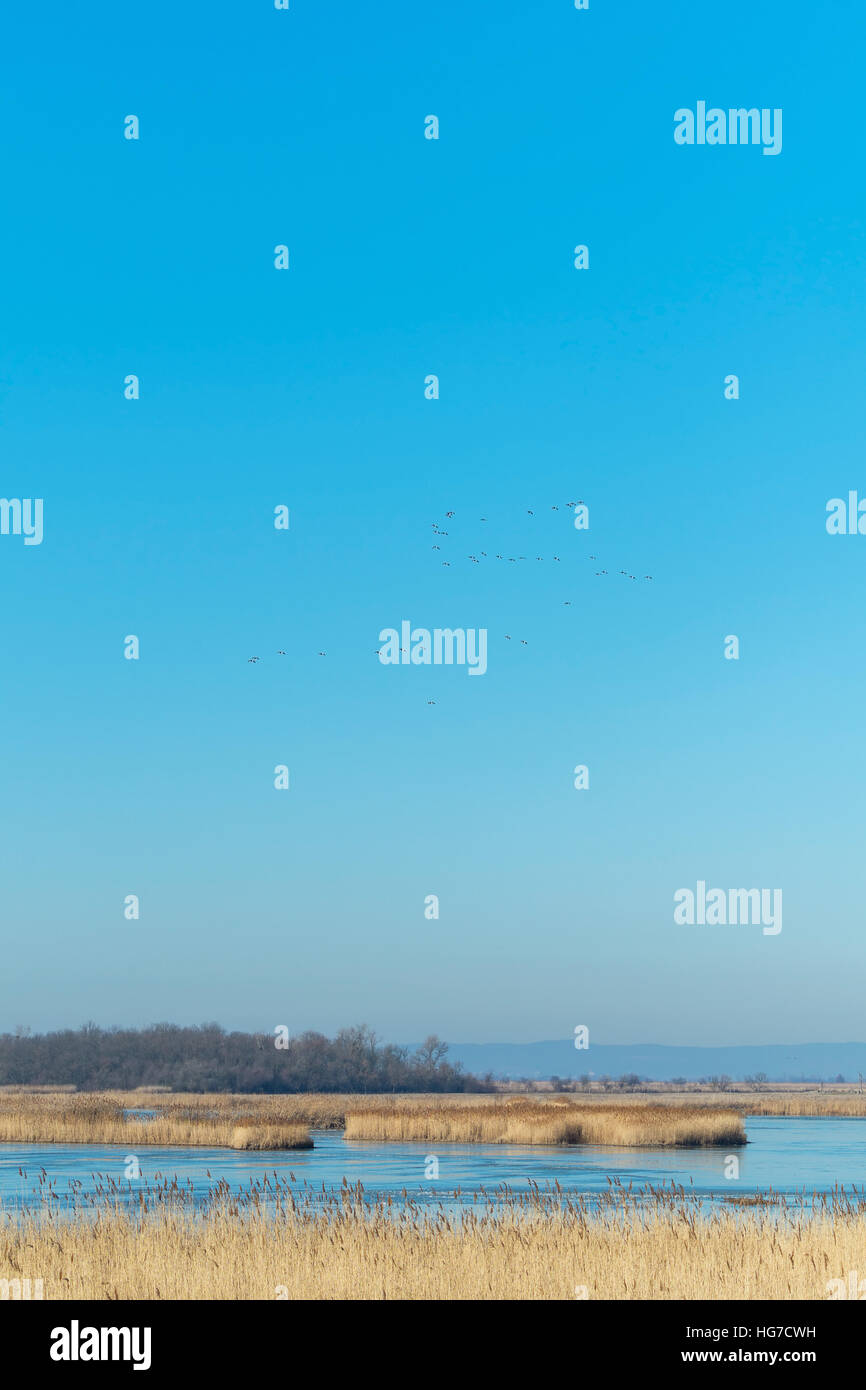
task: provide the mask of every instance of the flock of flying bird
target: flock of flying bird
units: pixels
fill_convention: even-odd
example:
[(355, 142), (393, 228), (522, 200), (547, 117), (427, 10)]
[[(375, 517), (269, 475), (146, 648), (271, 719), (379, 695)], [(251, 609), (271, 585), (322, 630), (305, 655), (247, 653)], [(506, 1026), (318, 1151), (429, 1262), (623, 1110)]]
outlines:
[[(487, 551), (479, 550), (478, 554), (470, 554), (465, 557), (469, 562), (477, 564), (490, 558), (508, 563), (518, 563), (527, 561), (530, 557), (523, 555), (512, 556), (497, 552), (491, 556)], [(448, 538), (450, 532), (441, 528), (438, 522), (432, 522), (432, 528), (435, 538)], [(624, 569), (620, 569), (618, 575), (639, 583), (638, 576)], [(571, 500), (563, 505), (566, 510), (585, 505), (580, 498), (577, 502)], [(603, 577), (609, 574), (608, 569), (600, 569), (594, 572), (596, 577)], [(445, 513), (445, 518), (448, 522), (458, 514), (454, 511), (450, 510)], [(452, 567), (454, 561), (442, 560), (443, 567)], [(535, 517), (535, 510), (526, 508), (526, 516)], [(441, 552), (442, 547), (437, 543), (433, 543), (432, 550)], [(598, 556), (590, 553), (589, 560), (598, 563)], [(564, 600), (562, 606), (573, 606), (573, 600)], [(553, 504), (549, 510), (556, 512), (560, 510), (559, 505)], [(552, 560), (561, 564), (561, 557), (553, 554)], [(643, 581), (651, 581), (653, 576), (644, 574)], [(534, 561), (543, 561), (545, 557), (537, 554)], [(488, 518), (483, 516), (478, 519), (482, 523), (487, 523)], [(505, 634), (505, 640), (513, 640), (509, 634)], [(528, 645), (525, 639), (520, 639), (522, 645)]]
[[(258, 656), (254, 656), (247, 659), (249, 664), (253, 664), (259, 662), (260, 658)], [(278, 650), (276, 654), (282, 656), (286, 656), (287, 654), (285, 650)], [(319, 651), (318, 654), (321, 657), (327, 656), (326, 655), (325, 651)]]
[[(529, 559), (526, 555), (508, 556), (497, 552), (492, 558), (510, 563), (517, 563)], [(471, 562), (480, 564), (482, 558), (491, 558), (486, 551), (479, 551), (479, 555), (472, 554), (465, 557)], [(438, 537), (448, 538), (449, 532), (440, 528), (438, 522), (432, 522), (433, 533)], [(573, 508), (584, 505), (581, 499), (564, 504), (566, 508)], [(637, 580), (638, 576), (631, 574), (626, 570), (620, 570), (618, 574), (632, 580)], [(456, 516), (456, 512), (452, 510), (445, 513), (446, 521)], [(605, 576), (610, 572), (606, 569), (595, 571), (596, 576)], [(454, 562), (443, 560), (442, 565), (449, 568)], [(434, 543), (431, 549), (441, 552), (441, 546)], [(535, 516), (535, 511), (527, 508), (526, 515)], [(561, 557), (553, 554), (552, 561), (561, 562)], [(552, 505), (550, 511), (560, 511), (559, 505)], [(598, 556), (590, 553), (589, 559), (597, 562)], [(535, 561), (543, 561), (544, 557), (536, 554)], [(652, 575), (644, 575), (643, 580), (652, 580)], [(488, 519), (480, 516), (479, 521), (485, 524)], [(570, 607), (570, 600), (565, 604)]]
[[(529, 557), (525, 555), (512, 556), (497, 552), (490, 556), (487, 551), (479, 550), (478, 554), (471, 554), (466, 557), (471, 563), (478, 564), (490, 558), (507, 563), (518, 563), (527, 561)], [(436, 539), (446, 539), (450, 536), (448, 531), (440, 527), (439, 523), (433, 521), (432, 528)], [(637, 582), (638, 576), (620, 568), (618, 575)], [(571, 509), (584, 505), (582, 500), (566, 502), (564, 508)], [(605, 577), (610, 573), (606, 568), (594, 571), (596, 577)], [(451, 521), (457, 514), (453, 509), (445, 513), (445, 521)], [(258, 663), (260, 659), (257, 655), (248, 658), (248, 664)], [(452, 567), (454, 561), (442, 560), (443, 567)], [(589, 560), (598, 563), (598, 556), (594, 553), (589, 555)], [(442, 547), (437, 543), (433, 543), (432, 550), (441, 552)], [(526, 514), (531, 517), (535, 517), (535, 510), (526, 508)], [(561, 557), (553, 554), (552, 560), (561, 564)], [(645, 581), (652, 581), (653, 575), (645, 575), (641, 577)], [(526, 639), (519, 638), (520, 644), (526, 646), (530, 645)], [(550, 510), (555, 512), (560, 510), (559, 505), (551, 505)], [(572, 600), (565, 600), (562, 606), (573, 606)], [(543, 561), (545, 557), (537, 554), (534, 561)], [(513, 640), (511, 634), (504, 634), (505, 640)], [(283, 656), (287, 654), (284, 650), (279, 650), (276, 655)], [(479, 517), (481, 523), (487, 523), (487, 517)], [(427, 700), (427, 705), (435, 705), (435, 700)], [(323, 650), (317, 653), (321, 657), (327, 656)], [(380, 656), (380, 648), (375, 650), (376, 657)]]

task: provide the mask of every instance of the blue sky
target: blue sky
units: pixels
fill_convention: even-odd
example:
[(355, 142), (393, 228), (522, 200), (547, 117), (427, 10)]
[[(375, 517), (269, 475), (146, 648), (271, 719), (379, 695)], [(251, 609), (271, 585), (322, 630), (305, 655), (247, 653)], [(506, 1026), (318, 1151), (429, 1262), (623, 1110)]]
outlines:
[[(218, 1020), (230, 1027), (333, 1029), (363, 1019), (389, 1039), (517, 1040), (568, 1036), (583, 1022), (597, 1041), (714, 1044), (863, 1037), (864, 581), (866, 538), (826, 535), (826, 500), (866, 486), (863, 450), (866, 291), (860, 83), (865, 20), (857, 4), (636, 4), (376, 4), (293, 2), (287, 13), (258, 4), (40, 7), (7, 20), (3, 50), (2, 496), (44, 498), (43, 545), (3, 535), (3, 958), (0, 1027)], [(487, 627), (488, 670), (382, 667), (375, 656), (380, 631), (408, 619), (420, 627)], [(675, 926), (672, 894), (696, 883), (783, 889), (784, 931)], [(673, 111), (697, 104), (783, 108), (783, 152), (675, 145)], [(590, 531), (575, 532), (566, 501), (589, 503)], [(278, 503), (291, 507), (290, 532), (272, 529)], [(726, 634), (740, 636), (740, 661), (723, 660)], [(590, 270), (573, 269), (575, 244), (590, 246)], [(141, 400), (124, 400), (126, 374), (140, 376)], [(589, 765), (590, 790), (573, 789), (575, 764)], [(140, 636), (141, 660), (123, 660), (128, 633)], [(128, 893), (141, 896), (140, 921), (123, 918)], [(740, 400), (723, 399), (726, 374), (740, 376)], [(290, 791), (274, 790), (273, 768), (290, 767)], [(128, 113), (141, 121), (140, 141), (122, 138)], [(290, 271), (273, 269), (279, 243), (290, 246)], [(440, 400), (424, 400), (427, 374), (440, 376)], [(424, 140), (426, 115), (440, 117), (440, 140)], [(423, 916), (430, 893), (440, 895), (439, 921)], [(430, 523), (450, 530), (436, 553)]]

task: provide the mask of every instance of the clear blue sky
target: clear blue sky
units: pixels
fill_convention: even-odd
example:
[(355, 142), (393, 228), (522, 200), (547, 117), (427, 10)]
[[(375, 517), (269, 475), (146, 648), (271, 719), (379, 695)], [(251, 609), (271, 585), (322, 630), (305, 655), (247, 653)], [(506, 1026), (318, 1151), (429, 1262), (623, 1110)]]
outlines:
[[(2, 57), (2, 496), (45, 498), (43, 545), (0, 535), (3, 611), (2, 1028), (217, 1019), (228, 1027), (322, 1029), (364, 1019), (388, 1039), (523, 1040), (568, 1036), (583, 1022), (596, 1040), (712, 1044), (864, 1037), (864, 537), (829, 538), (824, 504), (866, 484), (863, 444), (866, 310), (861, 73), (866, 21), (859, 3), (674, 4), (466, 2), (234, 4), (69, 7), (54, 0), (6, 19)], [(379, 631), (407, 618), (417, 625), (488, 628), (488, 673), (379, 665)], [(673, 111), (697, 104), (783, 108), (784, 151), (676, 146)], [(673, 893), (696, 883), (784, 890), (784, 931), (675, 926)], [(566, 501), (588, 501), (591, 531), (575, 533)], [(447, 510), (456, 512), (443, 549), (430, 549)], [(276, 504), (291, 507), (291, 531), (272, 529)], [(722, 659), (727, 633), (741, 638), (740, 662)], [(590, 766), (590, 791), (573, 789), (575, 764)], [(141, 400), (123, 399), (126, 374), (140, 375)], [(590, 270), (572, 268), (575, 244), (590, 246)], [(273, 790), (277, 763), (290, 766), (291, 790)], [(122, 659), (128, 633), (140, 636), (141, 660)], [(440, 400), (423, 399), (426, 374), (440, 375)], [(125, 115), (140, 117), (140, 141), (123, 139)], [(123, 919), (128, 893), (141, 897), (140, 921)], [(740, 400), (723, 399), (726, 374), (740, 376)], [(272, 267), (278, 243), (290, 246), (290, 271)], [(439, 142), (423, 139), (427, 114), (441, 120)], [(440, 920), (423, 917), (429, 893), (440, 895)]]

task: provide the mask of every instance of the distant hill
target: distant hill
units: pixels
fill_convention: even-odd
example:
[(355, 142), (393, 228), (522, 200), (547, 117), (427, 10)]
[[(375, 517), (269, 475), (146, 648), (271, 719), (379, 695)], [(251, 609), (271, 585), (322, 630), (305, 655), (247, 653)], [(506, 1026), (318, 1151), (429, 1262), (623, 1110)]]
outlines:
[(643, 1044), (592, 1044), (588, 1050), (575, 1050), (573, 1038), (521, 1044), (501, 1043), (449, 1043), (448, 1060), (452, 1063), (460, 1062), (468, 1072), (480, 1077), (490, 1072), (498, 1079), (546, 1079), (553, 1075), (566, 1079), (592, 1073), (594, 1080), (606, 1074), (613, 1077), (636, 1072), (642, 1079), (665, 1080), (681, 1077), (691, 1081), (724, 1073), (737, 1081), (761, 1072), (773, 1081), (830, 1080), (841, 1074), (847, 1081), (856, 1081), (860, 1071), (866, 1076), (866, 1043), (802, 1043), (712, 1047), (674, 1046)]

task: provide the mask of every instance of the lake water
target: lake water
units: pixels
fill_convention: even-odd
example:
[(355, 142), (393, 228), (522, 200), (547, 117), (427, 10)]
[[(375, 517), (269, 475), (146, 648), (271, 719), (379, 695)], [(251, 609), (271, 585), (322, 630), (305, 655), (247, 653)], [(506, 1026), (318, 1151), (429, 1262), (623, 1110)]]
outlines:
[[(441, 1144), (429, 1145), (345, 1141), (339, 1131), (314, 1131), (315, 1149), (288, 1153), (250, 1153), (221, 1149), (139, 1148), (136, 1153), (142, 1180), (129, 1182), (126, 1176), (128, 1150), (114, 1145), (0, 1145), (0, 1204), (6, 1211), (44, 1206), (47, 1199), (60, 1207), (84, 1205), (111, 1181), (134, 1197), (141, 1188), (175, 1180), (198, 1203), (206, 1200), (220, 1179), (237, 1192), (274, 1174), (300, 1194), (362, 1183), (366, 1197), (389, 1196), (398, 1204), (408, 1198), (420, 1204), (473, 1202), (475, 1194), (494, 1194), (504, 1184), (514, 1193), (529, 1193), (531, 1184), (559, 1184), (564, 1192), (591, 1197), (609, 1191), (609, 1178), (638, 1190), (677, 1183), (710, 1201), (772, 1190), (775, 1194), (828, 1193), (837, 1185), (861, 1192), (866, 1188), (866, 1118), (750, 1118), (746, 1120), (748, 1145), (728, 1148), (644, 1149)], [(731, 1154), (739, 1160), (739, 1177), (726, 1177)], [(438, 1161), (438, 1180), (431, 1177), (431, 1155)]]

